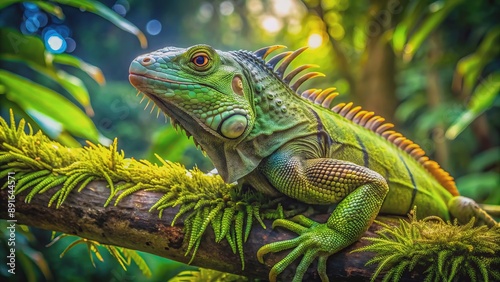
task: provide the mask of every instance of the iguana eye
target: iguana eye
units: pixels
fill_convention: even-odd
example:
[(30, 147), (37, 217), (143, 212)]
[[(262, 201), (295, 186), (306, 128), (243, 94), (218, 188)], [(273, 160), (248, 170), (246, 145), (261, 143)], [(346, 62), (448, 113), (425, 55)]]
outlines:
[(198, 67), (204, 67), (208, 64), (209, 60), (209, 58), (207, 54), (203, 53), (196, 53), (192, 58), (192, 62)]

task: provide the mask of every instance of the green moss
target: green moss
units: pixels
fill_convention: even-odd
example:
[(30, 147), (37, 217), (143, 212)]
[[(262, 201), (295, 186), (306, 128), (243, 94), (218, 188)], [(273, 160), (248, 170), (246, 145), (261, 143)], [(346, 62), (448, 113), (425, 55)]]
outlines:
[(490, 228), (484, 226), (474, 227), (474, 220), (465, 225), (459, 226), (456, 221), (452, 223), (444, 221), (437, 217), (430, 217), (417, 221), (415, 209), (410, 215), (410, 221), (400, 220), (400, 226), (391, 226), (378, 222), (383, 228), (377, 232), (379, 236), (375, 238), (371, 237), (363, 238), (373, 243), (365, 247), (355, 250), (355, 252), (364, 251), (370, 251), (375, 253), (375, 257), (370, 260), (366, 265), (378, 263), (378, 267), (372, 278), (373, 282), (381, 273), (386, 272), (382, 281), (398, 281), (406, 270), (410, 271), (416, 268), (424, 269), (425, 281), (495, 281), (500, 279), (500, 256), (500, 225)]
[(165, 161), (160, 158), (161, 166), (142, 160), (124, 157), (124, 151), (117, 151), (117, 139), (108, 147), (87, 142), (87, 146), (80, 148), (69, 148), (51, 140), (41, 132), (34, 133), (29, 125), (26, 133), (26, 123), (22, 119), (17, 127), (11, 111), (10, 125), (0, 117), (0, 177), (5, 177), (8, 172), (14, 171), (19, 180), (14, 191), (18, 194), (22, 192), (27, 193), (26, 201), (30, 201), (39, 194), (53, 189), (57, 189), (48, 203), (58, 209), (73, 190), (82, 191), (91, 180), (105, 180), (111, 192), (106, 205), (119, 203), (125, 197), (142, 190), (159, 192), (165, 194), (151, 207), (150, 212), (158, 211), (160, 218), (164, 209), (180, 205), (179, 212), (172, 222), (172, 226), (181, 216), (185, 216), (184, 224), (188, 242), (187, 255), (191, 252), (193, 259), (207, 227), (211, 226), (218, 242), (226, 238), (234, 252), (239, 252), (243, 267), (243, 243), (248, 236), (254, 218), (263, 226), (262, 219), (283, 217), (282, 207), (277, 202), (271, 202), (258, 192), (243, 192), (240, 186), (226, 184), (219, 176), (207, 175), (197, 169), (187, 170), (180, 164)]

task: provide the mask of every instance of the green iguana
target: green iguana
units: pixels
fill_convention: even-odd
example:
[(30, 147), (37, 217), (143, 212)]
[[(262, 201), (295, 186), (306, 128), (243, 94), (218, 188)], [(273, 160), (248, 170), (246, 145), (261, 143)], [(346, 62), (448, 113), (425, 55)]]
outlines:
[(414, 206), (418, 206), (419, 216), (438, 216), (444, 219), (456, 218), (461, 222), (467, 222), (474, 216), (478, 224), (495, 225), (495, 221), (472, 200), (459, 195), (452, 177), (435, 162), (430, 160), (419, 146), (391, 129), (393, 125), (371, 112), (343, 103), (330, 107), (337, 93), (334, 88), (297, 91), (304, 81), (323, 74), (311, 72), (297, 78), (298, 74), (313, 65), (303, 65), (285, 74), (287, 66), (307, 48), (281, 53), (266, 61), (269, 54), (285, 46), (270, 46), (253, 52), (241, 51), (222, 52), (205, 45), (197, 45), (186, 49), (169, 47), (137, 57), (130, 65), (130, 83), (151, 100), (178, 125), (182, 127), (208, 155), (218, 172), (226, 182), (247, 183), (259, 191), (272, 197), (285, 195), (308, 204), (321, 205), (337, 205), (326, 223), (319, 223), (303, 216), (275, 220), (273, 226), (280, 226), (300, 235), (295, 239), (268, 244), (260, 248), (257, 254), (260, 263), (266, 253), (292, 249), (285, 258), (272, 267), (269, 279), (274, 282), (278, 275), (296, 259), (303, 255), (293, 280), (300, 281), (313, 260), (318, 259), (318, 273), (323, 281), (329, 281), (325, 271), (327, 258), (359, 239), (379, 213), (398, 215), (406, 215)]

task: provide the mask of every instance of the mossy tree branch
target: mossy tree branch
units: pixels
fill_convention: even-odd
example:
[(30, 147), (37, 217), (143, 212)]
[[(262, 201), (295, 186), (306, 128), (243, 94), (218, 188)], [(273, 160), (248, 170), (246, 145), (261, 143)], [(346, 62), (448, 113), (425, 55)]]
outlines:
[[(178, 212), (178, 208), (168, 208), (163, 211), (163, 217), (159, 218), (157, 212), (149, 212), (150, 207), (160, 199), (163, 193), (140, 191), (126, 197), (115, 206), (104, 207), (110, 192), (105, 181), (92, 181), (79, 193), (73, 191), (59, 208), (48, 207), (48, 202), (58, 187), (36, 196), (30, 203), (25, 203), (26, 193), (16, 196), (16, 217), (17, 223), (44, 229), (57, 231), (80, 236), (106, 244), (121, 246), (165, 257), (186, 263), (190, 260), (190, 256), (184, 256), (188, 245), (183, 230), (183, 219), (171, 227), (172, 220)], [(244, 252), (246, 267), (242, 271), (238, 255), (233, 253), (230, 246), (224, 241), (217, 244), (214, 240), (214, 233), (209, 229), (204, 236), (199, 249), (192, 263), (194, 265), (258, 278), (266, 279), (271, 266), (282, 258), (285, 254), (271, 254), (267, 256), (265, 265), (258, 263), (255, 253), (262, 245), (279, 240), (290, 239), (297, 236), (285, 230), (264, 229), (256, 224), (244, 246)], [(329, 259), (328, 274), (334, 279), (369, 278), (376, 266), (364, 267), (365, 263), (373, 257), (368, 253), (349, 253), (353, 250), (367, 244), (366, 240), (362, 240)], [(306, 276), (307, 280), (318, 280), (315, 269), (311, 268)], [(293, 272), (289, 270), (279, 276), (285, 281), (293, 278)], [(3, 188), (0, 192), (0, 201), (6, 203), (8, 195), (7, 190)], [(374, 224), (365, 235), (372, 236), (379, 226)], [(0, 218), (7, 219), (7, 209), (1, 209)], [(394, 222), (393, 218), (379, 218), (385, 222)], [(266, 225), (271, 227), (271, 220), (265, 220)], [(327, 218), (326, 214), (319, 217)]]
[[(160, 167), (149, 162), (125, 158), (123, 152), (118, 151), (116, 140), (109, 148), (89, 143), (85, 148), (68, 148), (49, 139), (41, 132), (35, 133), (22, 119), (17, 126), (11, 111), (10, 125), (0, 117), (0, 201), (6, 204), (11, 191), (16, 195), (16, 217), (17, 223), (76, 235), (103, 243), (139, 250), (185, 262), (192, 260), (194, 265), (255, 277), (267, 278), (269, 267), (281, 259), (285, 254), (271, 254), (266, 257), (266, 265), (259, 264), (256, 258), (257, 250), (266, 243), (293, 238), (297, 235), (264, 227), (271, 226), (271, 220), (304, 211), (297, 202), (288, 207), (283, 199), (269, 199), (251, 189), (225, 184), (220, 177), (207, 175), (198, 170), (187, 170), (179, 164), (164, 162)], [(365, 255), (348, 253), (356, 244), (330, 260), (329, 274), (333, 277), (369, 277), (371, 270), (363, 266), (369, 257)], [(293, 276), (291, 268), (280, 277), (285, 280)], [(16, 180), (15, 185), (6, 180), (13, 171)], [(8, 210), (0, 210), (0, 217), (5, 219), (9, 217)], [(306, 278), (316, 278), (312, 269)]]
[[(207, 175), (197, 169), (187, 170), (180, 165), (163, 161), (161, 166), (124, 157), (124, 153), (118, 151), (116, 140), (109, 148), (89, 143), (85, 148), (68, 148), (50, 140), (40, 132), (34, 134), (28, 125), (28, 133), (22, 120), (17, 127), (11, 112), (10, 126), (0, 117), (0, 201), (5, 204), (15, 192), (15, 217), (17, 223), (76, 235), (102, 243), (138, 250), (212, 269), (266, 279), (272, 265), (281, 260), (287, 252), (266, 255), (265, 266), (257, 262), (256, 251), (265, 244), (294, 238), (298, 236), (282, 229), (274, 230), (270, 229), (272, 219), (289, 217), (302, 212), (318, 222), (325, 222), (329, 213), (285, 198), (270, 199), (251, 188), (225, 184), (219, 176)], [(376, 239), (373, 232), (381, 227), (374, 223), (365, 235), (368, 239), (361, 240), (329, 258), (327, 272), (330, 278), (337, 280), (353, 279), (366, 280), (373, 274), (388, 270), (388, 275), (404, 281), (410, 278), (423, 278), (425, 274), (438, 279), (456, 275), (467, 276), (474, 281), (500, 278), (498, 270), (500, 259), (496, 254), (500, 251), (500, 225), (489, 229), (485, 227), (473, 228), (473, 222), (463, 227), (442, 222), (432, 224), (412, 218), (411, 223), (387, 217), (379, 217), (384, 227)], [(298, 261), (279, 275), (285, 281), (293, 278)], [(320, 279), (312, 266), (303, 278), (309, 281)], [(11, 213), (5, 208), (0, 211), (0, 218), (11, 219)], [(362, 252), (350, 252), (361, 247)], [(431, 270), (422, 275), (422, 269)], [(381, 262), (376, 269), (373, 263)], [(372, 245), (365, 247), (372, 240)]]

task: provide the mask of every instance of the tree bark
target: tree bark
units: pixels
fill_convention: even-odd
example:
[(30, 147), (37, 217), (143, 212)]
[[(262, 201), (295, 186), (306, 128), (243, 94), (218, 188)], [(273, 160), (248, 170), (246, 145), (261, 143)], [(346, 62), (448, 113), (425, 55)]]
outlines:
[[(182, 218), (174, 227), (169, 224), (177, 212), (176, 208), (165, 209), (161, 219), (156, 212), (149, 212), (149, 208), (161, 197), (162, 193), (141, 191), (126, 197), (116, 206), (103, 207), (109, 195), (109, 189), (103, 181), (90, 182), (80, 193), (72, 192), (59, 209), (47, 206), (50, 197), (58, 189), (55, 188), (34, 197), (31, 203), (25, 203), (25, 193), (15, 196), (15, 216), (16, 224), (23, 224), (39, 228), (71, 234), (97, 241), (101, 243), (125, 247), (161, 256), (185, 263), (189, 262), (191, 255), (185, 256), (187, 241), (183, 232)], [(256, 257), (257, 250), (264, 244), (293, 238), (297, 235), (282, 229), (272, 230), (270, 221), (266, 221), (267, 229), (263, 229), (260, 225), (254, 225), (248, 241), (244, 244), (245, 270), (241, 269), (239, 256), (232, 253), (230, 246), (226, 242), (218, 243), (214, 242), (214, 234), (210, 227), (204, 235), (200, 247), (192, 264), (198, 266), (263, 279), (267, 279), (271, 267), (289, 252), (269, 254), (265, 257), (265, 264), (260, 264)], [(373, 274), (375, 266), (365, 266), (366, 262), (374, 256), (368, 252), (350, 253), (354, 249), (364, 246), (369, 242), (360, 240), (328, 259), (328, 276), (334, 280), (366, 280)], [(291, 280), (299, 262), (296, 262), (278, 277), (284, 281)], [(319, 280), (314, 263), (303, 278), (308, 281)], [(381, 227), (374, 223), (364, 236), (375, 236), (374, 232)], [(0, 190), (0, 202), (7, 203), (8, 189)], [(0, 219), (9, 219), (5, 204), (0, 211)], [(397, 224), (394, 217), (379, 217), (381, 221)], [(319, 215), (318, 220), (326, 220), (329, 214)]]
[(374, 111), (378, 115), (382, 116), (389, 122), (395, 123), (394, 115), (398, 102), (396, 97), (395, 68), (395, 56), (390, 44), (386, 38), (385, 32), (394, 26), (393, 14), (389, 13), (387, 6), (390, 4), (386, 1), (372, 0), (369, 9), (373, 11), (372, 16), (368, 22), (365, 31), (367, 34), (366, 53), (363, 57), (369, 59), (365, 59), (360, 62), (361, 72), (357, 85), (356, 92), (353, 92), (355, 98), (360, 102), (362, 107), (366, 110)]
[[(429, 41), (428, 61), (427, 78), (428, 82), (427, 87), (427, 96), (430, 108), (435, 110), (442, 104), (443, 96), (442, 98), (444, 92), (440, 82), (440, 77), (439, 62), (442, 58), (443, 54), (443, 49), (440, 36), (437, 32), (433, 32), (430, 36)], [(443, 168), (448, 169), (450, 166), (449, 161), (448, 144), (444, 134), (446, 130), (445, 125), (440, 121), (433, 130), (432, 137), (435, 149), (434, 158)]]

